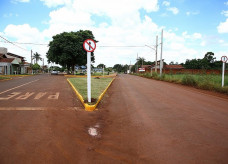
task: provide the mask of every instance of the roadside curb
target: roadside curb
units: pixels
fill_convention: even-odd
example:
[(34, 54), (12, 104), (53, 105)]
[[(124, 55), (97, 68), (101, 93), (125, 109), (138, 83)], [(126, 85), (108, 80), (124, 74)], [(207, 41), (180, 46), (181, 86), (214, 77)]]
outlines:
[(35, 76), (33, 75), (3, 75), (1, 76), (8, 77), (22, 77), (31, 76)]
[(75, 92), (78, 97), (85, 108), (86, 111), (94, 111), (101, 100), (107, 91), (109, 87), (110, 87), (112, 83), (115, 79), (115, 77), (114, 77), (111, 82), (110, 82), (106, 88), (101, 94), (98, 99), (97, 103), (93, 105), (90, 105), (86, 103), (84, 103), (84, 100), (82, 96), (81, 95), (69, 80), (68, 78), (67, 80), (68, 82), (71, 86)]
[(6, 81), (11, 80), (13, 79), (11, 78), (8, 79), (4, 79), (0, 80), (0, 83), (2, 81)]

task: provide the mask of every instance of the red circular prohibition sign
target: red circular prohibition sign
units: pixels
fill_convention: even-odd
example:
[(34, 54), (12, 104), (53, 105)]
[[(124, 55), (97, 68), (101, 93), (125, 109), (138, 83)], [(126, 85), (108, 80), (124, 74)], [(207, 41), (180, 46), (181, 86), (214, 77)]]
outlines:
[(91, 39), (88, 39), (84, 41), (83, 44), (83, 48), (88, 52), (92, 52), (96, 49), (96, 45), (95, 41)]
[(225, 63), (226, 63), (228, 59), (227, 56), (222, 56), (221, 59), (222, 62)]

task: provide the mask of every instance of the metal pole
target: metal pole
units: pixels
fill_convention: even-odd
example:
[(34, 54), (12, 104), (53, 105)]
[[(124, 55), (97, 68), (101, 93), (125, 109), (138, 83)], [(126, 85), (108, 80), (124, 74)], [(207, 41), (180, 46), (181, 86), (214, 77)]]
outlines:
[(91, 52), (87, 52), (87, 90), (88, 102), (91, 103)]
[(33, 64), (32, 61), (32, 49), (31, 52), (31, 64)]
[(137, 73), (138, 71), (139, 67), (138, 56), (138, 52), (137, 54)]
[(104, 63), (103, 65), (103, 78), (104, 76)]
[(43, 59), (43, 74), (44, 72), (44, 57)]
[(223, 62), (222, 73), (222, 87), (224, 87), (224, 80), (225, 68), (225, 62)]
[(155, 51), (156, 53), (155, 56), (156, 54), (155, 59), (155, 71), (157, 74), (157, 54), (158, 40), (158, 36), (156, 36), (156, 46), (155, 49), (156, 47)]
[(160, 76), (162, 76), (162, 66), (163, 64), (162, 59), (162, 55), (163, 41), (163, 30), (162, 28), (161, 37), (161, 50), (160, 63)]

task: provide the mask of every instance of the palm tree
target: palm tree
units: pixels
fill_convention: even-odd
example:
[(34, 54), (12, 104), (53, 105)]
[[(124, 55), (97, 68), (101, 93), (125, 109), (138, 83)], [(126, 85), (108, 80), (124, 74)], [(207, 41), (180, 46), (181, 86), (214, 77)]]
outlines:
[(38, 61), (42, 59), (40, 56), (42, 56), (36, 52), (33, 56), (33, 60), (34, 58), (35, 60), (36, 65)]

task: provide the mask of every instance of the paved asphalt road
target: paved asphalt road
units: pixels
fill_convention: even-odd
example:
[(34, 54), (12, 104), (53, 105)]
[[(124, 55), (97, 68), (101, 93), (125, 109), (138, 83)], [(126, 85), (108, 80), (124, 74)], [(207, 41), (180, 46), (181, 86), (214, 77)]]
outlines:
[(228, 163), (228, 97), (224, 96), (220, 97), (205, 93), (199, 92), (198, 90), (178, 85), (127, 75), (118, 75), (99, 106), (97, 111), (91, 112), (85, 112), (66, 80), (64, 76), (58, 76), (38, 75), (40, 76), (26, 77), (9, 81), (0, 82), (0, 163), (186, 163)]

